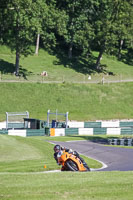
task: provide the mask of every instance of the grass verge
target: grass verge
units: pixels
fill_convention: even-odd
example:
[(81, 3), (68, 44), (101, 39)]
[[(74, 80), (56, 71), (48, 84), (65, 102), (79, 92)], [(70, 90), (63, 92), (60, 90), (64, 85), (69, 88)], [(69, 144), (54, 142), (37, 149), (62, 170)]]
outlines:
[(62, 173), (40, 174), (21, 174), (17, 175), (11, 174), (0, 174), (0, 198), (6, 200), (36, 200), (52, 199), (55, 200), (61, 199), (80, 200), (111, 200), (115, 199), (116, 200), (132, 200), (133, 192), (132, 188), (133, 186), (133, 172), (102, 172), (80, 173), (64, 172)]

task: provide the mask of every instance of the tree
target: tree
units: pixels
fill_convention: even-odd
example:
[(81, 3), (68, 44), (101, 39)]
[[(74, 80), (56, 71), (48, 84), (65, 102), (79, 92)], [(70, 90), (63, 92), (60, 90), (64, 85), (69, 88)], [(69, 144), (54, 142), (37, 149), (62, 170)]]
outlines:
[(113, 13), (113, 9), (112, 0), (105, 0), (101, 1), (99, 0), (95, 0), (97, 1), (93, 1), (93, 6), (92, 4), (93, 9), (92, 16), (92, 25), (95, 31), (95, 35), (93, 43), (94, 43), (94, 48), (98, 48), (96, 49), (99, 50), (99, 54), (96, 63), (96, 69), (99, 70), (100, 70), (100, 61), (105, 50), (109, 44), (111, 40), (113, 32), (112, 29)]
[(89, 44), (91, 40), (91, 36), (93, 35), (93, 31), (91, 25), (88, 20), (88, 15), (86, 6), (89, 4), (87, 0), (63, 0), (61, 1), (57, 0), (57, 2), (56, 6), (59, 11), (61, 14), (58, 21), (58, 34), (62, 36), (66, 45), (67, 47), (68, 45), (68, 58), (71, 59), (73, 54), (73, 47), (82, 49), (82, 51), (87, 47), (88, 49), (88, 44)]
[(57, 12), (55, 6), (55, 1), (53, 0), (48, 0), (50, 1), (46, 1), (47, 9), (45, 9), (45, 14), (42, 15), (42, 21), (41, 25), (42, 29), (41, 34), (42, 41), (45, 49), (50, 50), (51, 48), (56, 46), (56, 38), (55, 34), (56, 30), (56, 20)]
[(2, 36), (5, 43), (10, 46), (13, 51), (15, 50), (16, 52), (16, 59), (15, 64), (16, 68), (15, 73), (17, 76), (19, 73), (19, 66), (20, 56), (22, 55), (26, 56), (32, 53), (31, 46), (32, 43), (33, 45), (35, 31), (38, 29), (39, 25), (37, 15), (38, 17), (38, 7), (42, 8), (44, 4), (43, 5), (44, 0), (36, 0), (38, 1), (30, 0), (15, 0), (11, 1), (6, 1), (5, 7), (3, 8), (2, 13), (4, 13), (3, 24), (3, 29), (4, 35)]
[[(44, 35), (46, 31), (43, 27), (46, 27), (47, 26), (47, 22), (49, 14), (50, 8), (49, 10), (49, 6), (47, 4), (47, 0), (46, 2), (43, 0), (39, 0), (33, 5), (35, 5), (34, 18), (35, 22), (33, 22), (37, 25), (35, 26), (36, 28), (36, 45), (35, 54), (38, 55), (39, 45), (40, 41), (40, 37), (44, 38), (43, 35)], [(54, 22), (54, 19), (53, 20)]]
[(116, 5), (116, 10), (118, 10), (119, 11), (116, 17), (117, 20), (115, 20), (116, 31), (115, 32), (117, 36), (117, 43), (116, 41), (117, 48), (116, 55), (120, 61), (121, 58), (121, 51), (123, 47), (123, 45), (126, 46), (124, 45), (129, 46), (127, 45), (128, 43), (130, 47), (130, 41), (132, 40), (133, 26), (133, 2), (129, 0), (128, 2), (124, 0), (122, 1), (119, 0)]
[(96, 63), (96, 69), (100, 71), (100, 61), (104, 52), (107, 51), (105, 52), (113, 51), (114, 48), (118, 42), (119, 41), (121, 45), (120, 44), (119, 47), (119, 53), (120, 55), (120, 50), (123, 43), (123, 39), (125, 38), (128, 33), (127, 25), (129, 22), (128, 14), (129, 8), (128, 10), (130, 3), (125, 0), (94, 0), (93, 3), (93, 11), (92, 16), (93, 20), (92, 21), (93, 27), (95, 30), (95, 37), (94, 41), (95, 47), (99, 50), (99, 54)]

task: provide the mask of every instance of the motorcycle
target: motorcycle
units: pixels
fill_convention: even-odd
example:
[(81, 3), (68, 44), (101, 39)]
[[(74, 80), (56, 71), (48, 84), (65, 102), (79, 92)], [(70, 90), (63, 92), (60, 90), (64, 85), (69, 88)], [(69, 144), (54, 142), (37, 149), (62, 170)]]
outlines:
[(63, 151), (59, 151), (57, 155), (57, 157), (59, 165), (62, 165), (62, 167), (61, 171), (78, 171), (83, 172), (90, 171), (90, 169), (87, 165), (87, 164), (84, 166), (81, 160), (77, 157), (71, 153), (65, 152), (65, 150)]

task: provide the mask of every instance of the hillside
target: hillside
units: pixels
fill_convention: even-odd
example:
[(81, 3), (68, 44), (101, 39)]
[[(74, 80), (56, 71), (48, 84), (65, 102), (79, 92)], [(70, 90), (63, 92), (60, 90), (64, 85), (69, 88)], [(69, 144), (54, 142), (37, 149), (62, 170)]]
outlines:
[[(128, 119), (133, 118), (133, 92), (133, 83), (117, 83), (101, 85), (102, 84), (68, 84), (64, 83), (60, 84), (56, 84), (24, 83), (0, 83), (0, 89), (1, 93), (0, 98), (0, 121), (5, 120), (5, 112), (14, 112), (29, 111), (31, 118), (35, 118), (47, 120), (47, 113), (48, 109), (54, 112), (57, 110), (64, 113), (69, 112), (69, 119), (72, 120), (86, 121), (90, 120), (107, 119)], [(54, 119), (55, 119), (55, 116), (50, 116)], [(65, 120), (60, 117), (59, 119)]]
[[(92, 66), (92, 62), (96, 62), (96, 59), (98, 55), (98, 52), (93, 52), (94, 56), (92, 61), (91, 58), (85, 59), (81, 58), (77, 59), (75, 56), (71, 61), (64, 55), (56, 52), (52, 54), (50, 54), (44, 50), (40, 49), (38, 56), (34, 55), (26, 57), (21, 57), (20, 62), (20, 76), (16, 77), (13, 72), (15, 71), (15, 53), (10, 51), (10, 49), (5, 46), (0, 46), (0, 81), (23, 81), (28, 82), (26, 81), (39, 82), (63, 82), (88, 83), (95, 82), (99, 83), (104, 78), (105, 82), (111, 81), (115, 81), (128, 80), (133, 79), (133, 66), (124, 63), (119, 61), (117, 61), (115, 57), (108, 56), (104, 54), (104, 55), (101, 61), (102, 69), (101, 73), (98, 73)], [(42, 71), (46, 71), (48, 76), (41, 76)], [(92, 79), (88, 79), (90, 75)]]
[[(14, 112), (29, 111), (31, 118), (47, 119), (47, 113), (48, 109), (54, 112), (57, 110), (64, 113), (69, 112), (69, 119), (83, 121), (105, 119), (128, 119), (133, 118), (133, 108), (132, 110), (133, 102), (133, 83), (122, 83), (121, 80), (128, 80), (133, 79), (133, 66), (127, 65), (121, 62), (118, 62), (115, 58), (104, 55), (102, 61), (103, 65), (106, 65), (104, 73), (93, 73), (88, 74), (85, 70), (87, 66), (82, 63), (77, 68), (72, 65), (67, 65), (62, 63), (58, 56), (48, 54), (47, 52), (40, 49), (39, 56), (32, 55), (26, 58), (21, 57), (21, 76), (17, 77), (13, 75), (14, 69), (15, 54), (10, 51), (6, 46), (0, 46), (0, 72), (1, 70), (0, 79), (0, 93), (1, 91), (0, 100), (0, 121), (5, 120), (5, 112)], [(120, 83), (111, 83), (101, 84), (101, 80), (104, 76), (105, 81), (109, 80), (120, 81)], [(46, 71), (48, 74), (47, 78), (40, 76), (42, 71)], [(88, 84), (93, 81), (97, 81), (98, 84)], [(91, 80), (87, 80), (89, 75), (91, 75)], [(52, 83), (56, 81), (61, 83)], [(96, 51), (93, 55), (97, 55)], [(59, 120), (63, 120), (61, 117)]]

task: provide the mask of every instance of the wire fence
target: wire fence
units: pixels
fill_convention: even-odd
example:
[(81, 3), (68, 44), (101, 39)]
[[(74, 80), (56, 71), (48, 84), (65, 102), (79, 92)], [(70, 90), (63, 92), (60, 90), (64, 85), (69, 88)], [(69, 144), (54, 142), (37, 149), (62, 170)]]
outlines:
[(133, 82), (133, 77), (128, 77), (120, 75), (114, 76), (106, 76), (108, 75), (102, 76), (104, 75), (94, 76), (88, 75), (70, 76), (63, 75), (57, 76), (49, 75), (46, 77), (47, 76), (42, 76), (37, 74), (33, 75), (30, 75), (26, 77), (22, 76), (17, 76), (10, 74), (1, 74), (0, 72), (0, 82), (19, 82), (44, 83), (80, 83), (84, 84), (83, 83), (87, 84), (92, 83), (102, 84), (111, 83), (130, 82)]

